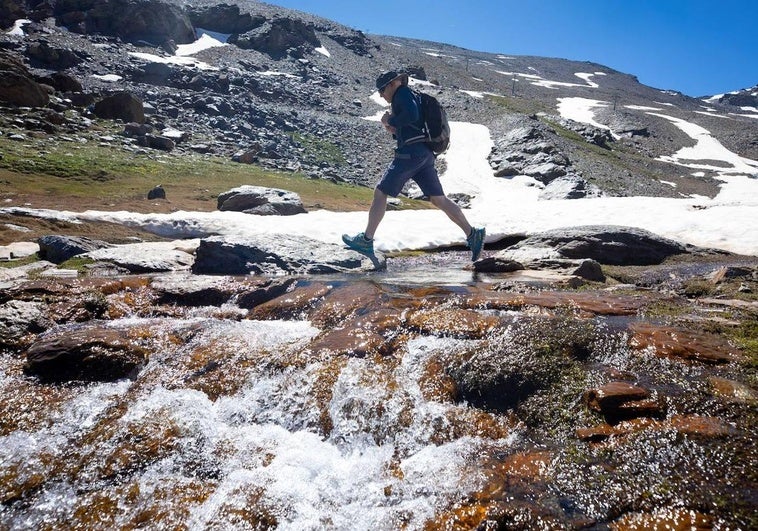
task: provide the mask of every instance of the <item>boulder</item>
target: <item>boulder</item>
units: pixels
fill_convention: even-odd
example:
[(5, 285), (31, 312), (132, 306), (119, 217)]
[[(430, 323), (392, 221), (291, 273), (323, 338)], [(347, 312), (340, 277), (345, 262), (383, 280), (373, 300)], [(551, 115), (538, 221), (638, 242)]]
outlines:
[(147, 195), (147, 200), (162, 199), (166, 199), (165, 189), (159, 184), (150, 190)]
[(75, 256), (102, 248), (111, 247), (107, 242), (95, 240), (85, 237), (79, 237), (60, 235), (49, 235), (39, 238), (39, 257), (44, 260), (58, 264), (66, 261)]
[(61, 382), (73, 380), (88, 381), (112, 381), (131, 376), (147, 362), (148, 352), (129, 338), (127, 331), (95, 325), (87, 325), (79, 328), (56, 331), (37, 340), (26, 352), (26, 362), (23, 369), (26, 374), (36, 376), (44, 381)]
[(74, 75), (63, 72), (55, 72), (40, 79), (44, 83), (53, 87), (58, 92), (64, 93), (71, 92), (81, 92), (83, 88), (81, 83)]
[(581, 226), (569, 228), (551, 230), (531, 236), (497, 254), (498, 258), (514, 260), (526, 264), (548, 259), (592, 259), (601, 264), (616, 265), (647, 265), (658, 264), (670, 256), (692, 252), (695, 248), (658, 236), (641, 228), (614, 226)]
[[(362, 255), (346, 249), (339, 245), (325, 243), (305, 237), (274, 234), (232, 238), (216, 236), (201, 240), (192, 269), (195, 274), (263, 274), (270, 275), (293, 274), (318, 274), (342, 272), (363, 269), (365, 259)], [(385, 268), (385, 263), (383, 257), (377, 257), (373, 269)]]
[(298, 194), (286, 190), (256, 186), (245, 185), (223, 193), (218, 196), (218, 209), (224, 211), (236, 211), (261, 215), (291, 215), (307, 213)]
[(145, 122), (144, 106), (141, 100), (129, 92), (122, 91), (107, 97), (97, 102), (94, 107), (94, 114), (99, 117), (105, 119), (119, 119), (125, 122), (135, 122), (140, 124)]
[(49, 96), (44, 87), (35, 81), (21, 61), (0, 49), (0, 100), (14, 105), (28, 107), (45, 107), (49, 102)]

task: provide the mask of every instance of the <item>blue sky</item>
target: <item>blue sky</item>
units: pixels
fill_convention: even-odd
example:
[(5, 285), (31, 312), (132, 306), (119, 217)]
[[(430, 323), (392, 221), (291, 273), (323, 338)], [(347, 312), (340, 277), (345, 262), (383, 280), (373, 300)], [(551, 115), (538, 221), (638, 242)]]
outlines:
[(758, 82), (758, 0), (381, 0), (367, 2), (352, 0), (269, 0), (270, 3), (319, 15), (368, 33), (417, 38), (452, 44), (473, 50), (518, 55), (532, 55), (595, 62), (638, 77), (641, 83), (657, 88), (677, 90), (694, 97), (718, 94), (755, 86)]

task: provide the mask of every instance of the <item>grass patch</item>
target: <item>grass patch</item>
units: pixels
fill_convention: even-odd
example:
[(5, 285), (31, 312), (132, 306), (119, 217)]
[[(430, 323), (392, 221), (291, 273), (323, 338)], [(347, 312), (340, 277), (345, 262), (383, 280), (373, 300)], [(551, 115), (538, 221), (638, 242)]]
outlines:
[(542, 112), (549, 113), (555, 112), (550, 107), (536, 100), (512, 96), (508, 96), (486, 95), (486, 98), (500, 107), (510, 112), (529, 115)]
[[(138, 212), (167, 212), (180, 210), (211, 211), (217, 209), (217, 195), (230, 189), (246, 184), (286, 189), (299, 194), (306, 208), (342, 211), (368, 210), (374, 191), (366, 187), (338, 183), (321, 179), (311, 179), (301, 174), (282, 172), (211, 156), (138, 151), (134, 152), (117, 145), (110, 146), (90, 142), (86, 144), (62, 141), (16, 141), (0, 137), (0, 198), (6, 206), (26, 206), (79, 211), (88, 209), (127, 210)], [(323, 157), (345, 159), (336, 146), (303, 137), (304, 141)], [(156, 184), (162, 184), (166, 192), (166, 201), (147, 201), (146, 195)], [(431, 208), (424, 201), (403, 200), (403, 209)]]
[(19, 267), (37, 262), (39, 259), (36, 253), (22, 258), (17, 259), (7, 260), (0, 261), (0, 269), (9, 269)]
[(65, 261), (58, 265), (58, 269), (76, 270), (79, 274), (83, 274), (88, 272), (88, 267), (97, 262), (93, 259), (86, 257), (82, 257), (76, 256)]
[(341, 149), (335, 144), (313, 135), (294, 132), (290, 134), (294, 141), (304, 147), (306, 151), (306, 155), (312, 157), (318, 162), (322, 162), (342, 166), (346, 165), (346, 159)]

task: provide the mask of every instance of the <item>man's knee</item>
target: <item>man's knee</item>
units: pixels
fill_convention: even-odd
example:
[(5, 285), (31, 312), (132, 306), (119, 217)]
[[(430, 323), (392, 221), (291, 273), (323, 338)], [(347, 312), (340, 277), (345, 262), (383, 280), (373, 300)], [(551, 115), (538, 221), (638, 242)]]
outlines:
[(443, 209), (447, 204), (449, 200), (445, 195), (436, 195), (434, 196), (430, 196), (429, 200), (435, 207)]

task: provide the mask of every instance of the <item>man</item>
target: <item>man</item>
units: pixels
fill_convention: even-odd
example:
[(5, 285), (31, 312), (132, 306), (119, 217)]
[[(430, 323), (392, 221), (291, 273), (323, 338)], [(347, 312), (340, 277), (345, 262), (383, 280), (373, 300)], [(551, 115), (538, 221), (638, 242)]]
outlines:
[(381, 122), (385, 128), (398, 141), (394, 159), (375, 188), (365, 231), (354, 236), (342, 235), (343, 242), (351, 249), (369, 256), (374, 255), (373, 242), (374, 234), (385, 214), (388, 195), (396, 198), (409, 179), (413, 179), (434, 206), (440, 209), (456, 224), (463, 230), (474, 261), (478, 259), (483, 248), (486, 229), (472, 227), (459, 207), (444, 194), (435, 166), (435, 155), (425, 143), (425, 134), (423, 122), (418, 103), (408, 86), (408, 74), (391, 71), (382, 74), (376, 79), (376, 86), (381, 97), (391, 105), (391, 110), (382, 116)]

